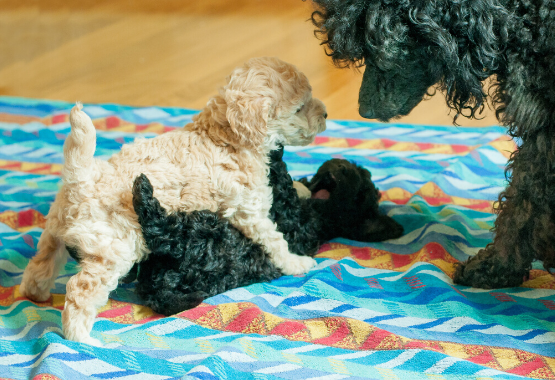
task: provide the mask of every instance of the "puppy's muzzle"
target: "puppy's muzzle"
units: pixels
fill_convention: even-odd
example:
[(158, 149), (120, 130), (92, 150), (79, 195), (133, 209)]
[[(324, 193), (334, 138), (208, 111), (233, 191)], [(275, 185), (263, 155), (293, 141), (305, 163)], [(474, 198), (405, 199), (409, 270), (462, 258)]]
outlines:
[(309, 189), (312, 194), (311, 198), (320, 199), (329, 199), (330, 195), (335, 189), (337, 185), (336, 179), (334, 175), (330, 172), (324, 172), (326, 173), (316, 175), (311, 182)]

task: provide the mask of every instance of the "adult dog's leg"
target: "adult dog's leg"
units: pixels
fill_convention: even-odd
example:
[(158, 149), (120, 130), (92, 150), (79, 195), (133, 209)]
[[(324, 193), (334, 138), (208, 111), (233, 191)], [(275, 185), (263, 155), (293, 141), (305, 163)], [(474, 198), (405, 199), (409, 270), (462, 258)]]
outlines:
[(24, 272), (19, 290), (22, 295), (30, 299), (40, 302), (46, 301), (50, 296), (50, 289), (52, 288), (62, 266), (66, 263), (68, 254), (62, 241), (54, 236), (47, 225), (38, 242), (38, 252), (29, 262)]
[(536, 258), (544, 260), (544, 265), (548, 268), (553, 266), (555, 257), (555, 220), (552, 212), (555, 207), (555, 149), (551, 136), (540, 130), (536, 135), (525, 140), (518, 151), (514, 153), (508, 167), (513, 172), (508, 188), (501, 194), (498, 209), (499, 214), (495, 224), (495, 236), (494, 241), (465, 263), (458, 266), (454, 278), (455, 283), (482, 288), (494, 288), (518, 286), (522, 283), (529, 272), (532, 261)]

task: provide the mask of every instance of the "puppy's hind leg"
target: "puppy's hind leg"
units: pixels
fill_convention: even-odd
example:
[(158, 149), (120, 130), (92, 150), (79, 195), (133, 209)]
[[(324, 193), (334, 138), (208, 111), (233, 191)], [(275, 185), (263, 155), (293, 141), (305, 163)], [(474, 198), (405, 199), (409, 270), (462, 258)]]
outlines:
[(66, 286), (66, 298), (62, 318), (63, 332), (66, 339), (98, 346), (103, 345), (98, 340), (90, 336), (97, 312), (97, 309), (107, 303), (110, 292), (116, 288), (120, 277), (127, 273), (134, 263), (133, 261), (121, 260), (122, 257), (132, 257), (132, 252), (125, 251), (129, 249), (122, 241), (113, 240), (110, 244), (99, 244), (95, 253), (89, 252), (84, 256), (80, 264), (82, 271), (71, 277)]
[(42, 302), (47, 300), (50, 296), (50, 289), (52, 288), (61, 268), (65, 264), (68, 255), (63, 242), (52, 235), (47, 227), (42, 234), (38, 243), (38, 254), (31, 259), (24, 272), (21, 284), (19, 290), (22, 295), (37, 302)]

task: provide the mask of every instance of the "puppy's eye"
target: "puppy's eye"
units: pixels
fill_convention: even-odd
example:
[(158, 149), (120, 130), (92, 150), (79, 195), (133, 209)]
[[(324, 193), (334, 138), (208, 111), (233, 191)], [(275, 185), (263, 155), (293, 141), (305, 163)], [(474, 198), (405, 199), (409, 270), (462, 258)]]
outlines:
[(304, 107), (304, 105), (303, 105), (299, 107), (296, 112), (298, 113), (301, 112)]

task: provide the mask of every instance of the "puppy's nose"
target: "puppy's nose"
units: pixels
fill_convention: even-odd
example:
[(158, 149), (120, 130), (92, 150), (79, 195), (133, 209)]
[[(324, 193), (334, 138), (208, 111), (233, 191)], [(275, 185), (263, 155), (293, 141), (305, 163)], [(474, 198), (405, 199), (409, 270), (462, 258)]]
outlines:
[(324, 113), (323, 117), (326, 119), (327, 119), (328, 115), (327, 113)]

